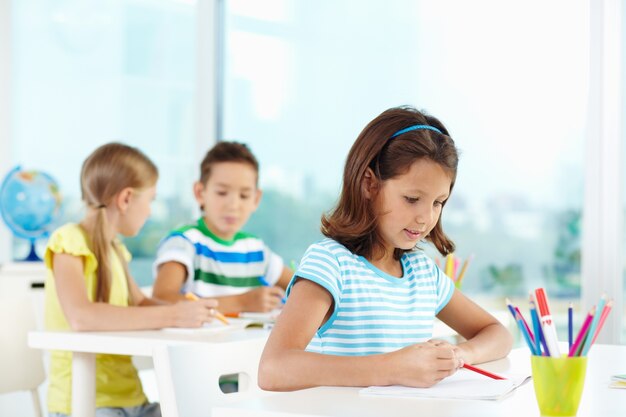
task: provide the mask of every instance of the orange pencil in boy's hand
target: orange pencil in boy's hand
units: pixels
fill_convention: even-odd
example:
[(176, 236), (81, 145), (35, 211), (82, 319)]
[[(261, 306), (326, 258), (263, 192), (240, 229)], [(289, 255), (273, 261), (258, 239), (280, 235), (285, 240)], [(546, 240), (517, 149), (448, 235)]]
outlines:
[[(227, 325), (229, 324), (229, 322), (223, 314), (216, 310), (214, 310), (215, 314), (215, 317), (223, 323)], [(199, 300), (199, 298), (195, 294), (191, 292), (187, 292), (184, 297), (188, 299), (188, 300), (195, 301)]]

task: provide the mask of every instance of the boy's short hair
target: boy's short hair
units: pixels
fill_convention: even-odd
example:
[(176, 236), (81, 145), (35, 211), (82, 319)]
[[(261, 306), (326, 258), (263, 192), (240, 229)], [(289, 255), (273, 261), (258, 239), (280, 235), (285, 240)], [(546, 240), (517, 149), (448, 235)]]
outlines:
[(243, 143), (231, 141), (220, 141), (208, 151), (200, 165), (200, 182), (205, 185), (210, 176), (212, 167), (217, 163), (226, 162), (238, 162), (250, 164), (257, 174), (257, 184), (258, 182), (259, 163), (247, 145)]

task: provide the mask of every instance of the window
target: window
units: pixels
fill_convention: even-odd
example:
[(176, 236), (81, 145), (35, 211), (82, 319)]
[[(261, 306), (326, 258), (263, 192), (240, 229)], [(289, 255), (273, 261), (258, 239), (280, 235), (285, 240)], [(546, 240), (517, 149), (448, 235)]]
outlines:
[(580, 295), (580, 224), (583, 193), (583, 138), (586, 120), (588, 79), (588, 11), (586, 2), (519, 2), (515, 5), (486, 0), (469, 3), (449, 1), (358, 2), (349, 0), (308, 2), (277, 0), (260, 5), (253, 1), (235, 0), (226, 2), (223, 138), (247, 141), (260, 160), (264, 201), (247, 228), (263, 237), (273, 249), (287, 259), (299, 260), (309, 244), (318, 239), (320, 214), (332, 208), (340, 188), (342, 167), (349, 148), (364, 125), (386, 108), (410, 103), (444, 120), (462, 153), (457, 185), (444, 214), (444, 228), (456, 243), (458, 256), (476, 255), (464, 280), (464, 290), (489, 308), (503, 308), (506, 295), (526, 310), (529, 289), (545, 285), (562, 326), (569, 301), (578, 302)]
[[(157, 244), (167, 230), (191, 218), (195, 207), (191, 187), (196, 175), (194, 124), (196, 13), (194, 1), (158, 0), (151, 1), (125, 0), (86, 3), (69, 1), (49, 2), (44, 5), (32, 0), (13, 1), (12, 61), (13, 65), (13, 162), (28, 168), (46, 171), (58, 180), (64, 199), (64, 213), (60, 222), (78, 221), (82, 213), (79, 184), (80, 167), (85, 157), (99, 145), (115, 140), (139, 147), (153, 159), (160, 170), (157, 201), (153, 206), (153, 215), (140, 234), (126, 242), (135, 258), (131, 265), (135, 277), (141, 285), (149, 285), (151, 281), (150, 267)], [(15, 239), (15, 255), (19, 259), (26, 250), (23, 241)]]

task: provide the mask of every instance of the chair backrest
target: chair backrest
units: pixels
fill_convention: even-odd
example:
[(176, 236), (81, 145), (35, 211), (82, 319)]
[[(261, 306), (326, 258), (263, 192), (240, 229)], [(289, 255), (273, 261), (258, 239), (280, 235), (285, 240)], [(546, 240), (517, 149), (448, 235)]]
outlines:
[(27, 344), (27, 332), (37, 329), (35, 310), (33, 302), (33, 296), (29, 294), (21, 294), (13, 297), (3, 296), (0, 299), (0, 370), (0, 393), (31, 390), (36, 389), (45, 379), (45, 374), (42, 351), (35, 349), (29, 348)]
[[(257, 396), (269, 395), (258, 387), (257, 378), (259, 361), (267, 338), (258, 338), (250, 340), (206, 345), (182, 345), (157, 348), (154, 353), (154, 363), (163, 417), (210, 417), (212, 407)], [(238, 392), (224, 393), (220, 388), (220, 376), (238, 374)]]

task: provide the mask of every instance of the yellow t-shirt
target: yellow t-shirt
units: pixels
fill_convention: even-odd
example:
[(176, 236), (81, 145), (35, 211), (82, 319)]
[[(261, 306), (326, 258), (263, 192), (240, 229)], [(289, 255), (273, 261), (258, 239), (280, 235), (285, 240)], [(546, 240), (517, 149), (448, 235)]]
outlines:
[[(70, 223), (63, 226), (54, 232), (48, 242), (44, 259), (47, 270), (47, 276), (45, 284), (45, 326), (47, 330), (55, 330), (66, 331), (71, 330), (58, 300), (53, 273), (53, 254), (64, 253), (82, 258), (84, 276), (88, 298), (93, 301), (97, 278), (96, 271), (99, 263), (88, 245), (86, 235), (79, 225)], [(130, 407), (140, 405), (147, 402), (136, 369), (132, 363), (130, 356), (100, 354), (96, 356), (96, 407)], [(64, 351), (52, 351), (51, 356), (49, 374), (48, 401), (48, 411), (71, 415), (71, 369), (72, 353)], [(111, 289), (109, 299), (110, 305), (127, 306), (129, 292), (123, 266), (113, 250), (111, 250)], [(124, 256), (129, 262), (131, 255), (124, 246), (120, 245)]]

